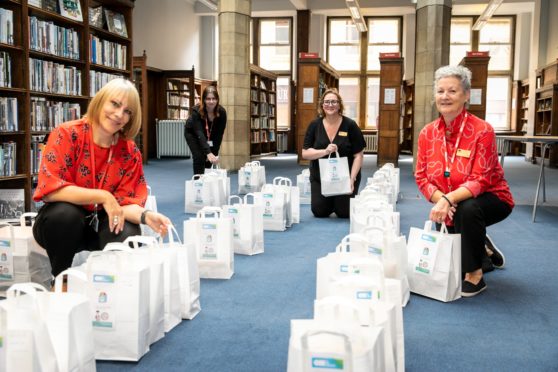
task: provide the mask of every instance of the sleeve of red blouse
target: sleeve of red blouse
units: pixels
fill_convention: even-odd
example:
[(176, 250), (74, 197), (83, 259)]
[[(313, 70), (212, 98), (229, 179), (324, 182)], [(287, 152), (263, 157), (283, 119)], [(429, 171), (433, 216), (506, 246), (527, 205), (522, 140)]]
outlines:
[(144, 206), (148, 195), (143, 169), (141, 155), (135, 144), (132, 154), (132, 159), (128, 162), (129, 166), (125, 170), (125, 174), (114, 193), (115, 197), (121, 206), (133, 204)]
[(58, 127), (53, 129), (43, 150), (38, 177), (37, 187), (33, 196), (34, 201), (40, 201), (47, 195), (59, 189), (69, 185), (74, 185), (75, 181), (72, 169), (75, 165), (74, 146), (71, 140), (71, 129)]
[(419, 136), (417, 147), (417, 157), (415, 173), (415, 180), (418, 187), (419, 191), (423, 194), (427, 201), (430, 201), (433, 193), (438, 189), (436, 186), (428, 181), (427, 172), (427, 161), (426, 156), (427, 148), (428, 144), (427, 143), (425, 134), (421, 132)]
[[(461, 186), (466, 188), (476, 197), (486, 191), (490, 185), (490, 176), (498, 162), (497, 151), (494, 132), (490, 127), (480, 135), (476, 144), (474, 161), (469, 175), (466, 180)], [(488, 128), (490, 124), (486, 124)]]

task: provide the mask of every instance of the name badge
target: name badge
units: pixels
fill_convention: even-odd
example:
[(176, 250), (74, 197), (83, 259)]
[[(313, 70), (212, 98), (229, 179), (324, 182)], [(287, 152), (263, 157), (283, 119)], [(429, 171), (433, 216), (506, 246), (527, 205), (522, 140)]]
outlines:
[(343, 137), (347, 136), (347, 132), (343, 131), (339, 131), (338, 134), (339, 136), (343, 136)]
[(461, 157), (468, 158), (470, 157), (471, 151), (469, 150), (462, 149), (458, 149), (456, 155)]
[(213, 145), (213, 141), (209, 140), (210, 141), (207, 141), (208, 146), (212, 147)]

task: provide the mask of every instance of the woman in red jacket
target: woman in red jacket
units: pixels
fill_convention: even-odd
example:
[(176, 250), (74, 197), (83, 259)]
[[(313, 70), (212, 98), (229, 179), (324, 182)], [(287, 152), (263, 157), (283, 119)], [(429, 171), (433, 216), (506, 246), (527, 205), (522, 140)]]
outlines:
[(435, 99), (440, 118), (424, 127), (419, 136), (415, 178), (419, 189), (426, 199), (433, 203), (429, 218), (439, 224), (444, 223), (448, 225), (450, 232), (461, 233), (462, 265), (464, 280), (462, 286), (462, 297), (472, 297), (487, 288), (483, 278), (482, 261), (488, 254), (496, 267), (502, 267), (504, 263), (503, 256), (486, 236), (486, 227), (501, 221), (511, 213), (514, 202), (502, 169), (499, 164), (494, 131), (491, 125), (466, 111), (465, 104), (470, 99), (471, 71), (461, 66), (445, 66), (438, 69), (435, 74)]
[(44, 201), (45, 205), (40, 209), (33, 230), (35, 239), (47, 251), (52, 267), (52, 273), (56, 276), (71, 265), (74, 254), (82, 250), (101, 250), (109, 242), (123, 241), (130, 235), (141, 235), (139, 224), (146, 224), (159, 233), (165, 235), (170, 221), (167, 217), (144, 208), (147, 192), (142, 165), (142, 157), (133, 140), (141, 127), (141, 110), (138, 92), (132, 83), (123, 79), (114, 79), (105, 85), (90, 102), (87, 113), (82, 119), (61, 124), (51, 132), (44, 150), (39, 172), (37, 188), (33, 197), (35, 201)]

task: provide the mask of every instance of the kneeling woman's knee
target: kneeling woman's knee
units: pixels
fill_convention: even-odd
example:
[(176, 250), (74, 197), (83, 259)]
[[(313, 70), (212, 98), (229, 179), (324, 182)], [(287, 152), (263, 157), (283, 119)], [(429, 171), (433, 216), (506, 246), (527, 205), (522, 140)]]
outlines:
[(311, 210), (314, 216), (318, 218), (325, 218), (330, 216), (333, 211), (329, 208), (326, 206), (313, 204), (311, 207)]
[(475, 198), (470, 198), (460, 202), (457, 208), (456, 213), (456, 218), (461, 218), (466, 220), (470, 218), (476, 217), (480, 213), (482, 213), (481, 209), (477, 202)]
[(71, 229), (71, 228), (84, 223), (84, 209), (71, 203), (63, 202), (54, 202), (47, 205), (43, 208), (47, 208), (44, 212), (44, 223), (51, 224), (55, 224), (60, 228), (66, 228)]

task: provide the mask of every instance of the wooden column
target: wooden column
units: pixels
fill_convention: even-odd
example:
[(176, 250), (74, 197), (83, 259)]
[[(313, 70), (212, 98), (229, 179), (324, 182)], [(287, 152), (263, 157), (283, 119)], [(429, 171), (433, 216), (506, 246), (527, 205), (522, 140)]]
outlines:
[(486, 116), (486, 95), (488, 71), (488, 65), (490, 58), (487, 52), (467, 52), (467, 56), (463, 58), (459, 65), (461, 65), (468, 68), (472, 72), (471, 85), (471, 96), (468, 109), (469, 112), (484, 120)]

